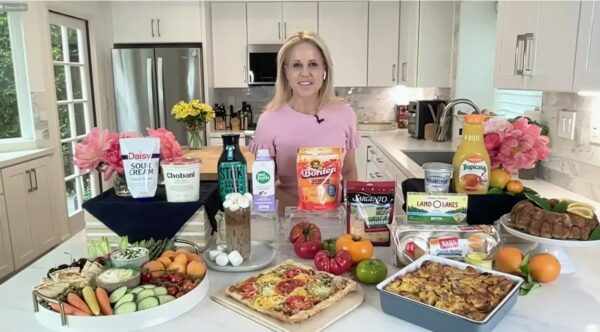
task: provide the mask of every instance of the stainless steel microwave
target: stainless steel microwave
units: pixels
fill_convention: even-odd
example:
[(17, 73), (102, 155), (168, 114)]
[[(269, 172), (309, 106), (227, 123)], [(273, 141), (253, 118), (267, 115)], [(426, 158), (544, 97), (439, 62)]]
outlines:
[(277, 77), (277, 54), (282, 45), (277, 44), (256, 44), (252, 45), (248, 45), (248, 63), (249, 67), (248, 74), (248, 85), (274, 85)]

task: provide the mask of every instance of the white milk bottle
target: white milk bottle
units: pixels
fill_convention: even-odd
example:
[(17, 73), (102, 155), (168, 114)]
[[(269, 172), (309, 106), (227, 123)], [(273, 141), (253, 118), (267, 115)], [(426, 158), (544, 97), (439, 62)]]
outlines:
[(275, 164), (270, 155), (268, 149), (259, 149), (257, 152), (255, 161), (253, 164), (252, 169), (253, 204), (253, 210), (256, 212), (275, 212)]

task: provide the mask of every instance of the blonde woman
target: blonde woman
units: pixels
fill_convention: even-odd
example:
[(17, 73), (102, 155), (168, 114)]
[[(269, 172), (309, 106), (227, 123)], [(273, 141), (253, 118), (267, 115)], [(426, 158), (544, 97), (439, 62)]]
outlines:
[(291, 35), (279, 51), (277, 59), (277, 76), (274, 96), (258, 120), (255, 137), (249, 148), (255, 153), (259, 149), (268, 149), (276, 164), (278, 181), (277, 194), (281, 213), (286, 206), (295, 206), (298, 202), (298, 196), (296, 172), (296, 155), (299, 147), (344, 147), (346, 151), (342, 172), (344, 180), (357, 180), (357, 173), (355, 159), (355, 150), (360, 142), (356, 124), (356, 117), (350, 106), (334, 96), (333, 79), (334, 68), (328, 49), (324, 42), (316, 33), (304, 31)]

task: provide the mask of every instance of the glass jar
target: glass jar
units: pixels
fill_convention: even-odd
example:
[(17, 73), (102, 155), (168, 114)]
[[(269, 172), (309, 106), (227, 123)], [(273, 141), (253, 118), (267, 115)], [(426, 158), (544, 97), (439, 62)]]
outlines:
[(125, 197), (129, 197), (132, 195), (131, 194), (128, 188), (126, 180), (125, 175), (115, 173), (115, 175), (113, 178), (113, 187), (117, 196)]

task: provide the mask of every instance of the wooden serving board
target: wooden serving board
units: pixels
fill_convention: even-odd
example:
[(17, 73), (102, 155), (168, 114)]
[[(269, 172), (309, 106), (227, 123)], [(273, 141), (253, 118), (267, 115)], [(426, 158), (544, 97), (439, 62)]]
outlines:
[(338, 302), (320, 312), (301, 323), (295, 324), (288, 324), (254, 310), (226, 295), (224, 289), (211, 296), (212, 300), (252, 320), (274, 331), (283, 332), (299, 332), (312, 331), (316, 332), (321, 331), (359, 306), (364, 301), (364, 292), (360, 285), (357, 285), (357, 289), (347, 295)]
[[(185, 158), (192, 158), (199, 159), (203, 162), (200, 168), (201, 180), (217, 180), (217, 164), (223, 150), (223, 147), (218, 147), (204, 147), (198, 150), (190, 150), (184, 149), (183, 152)], [(247, 171), (250, 175), (252, 172), (252, 167), (254, 159), (254, 154), (246, 147), (244, 146), (239, 148), (247, 162)]]

